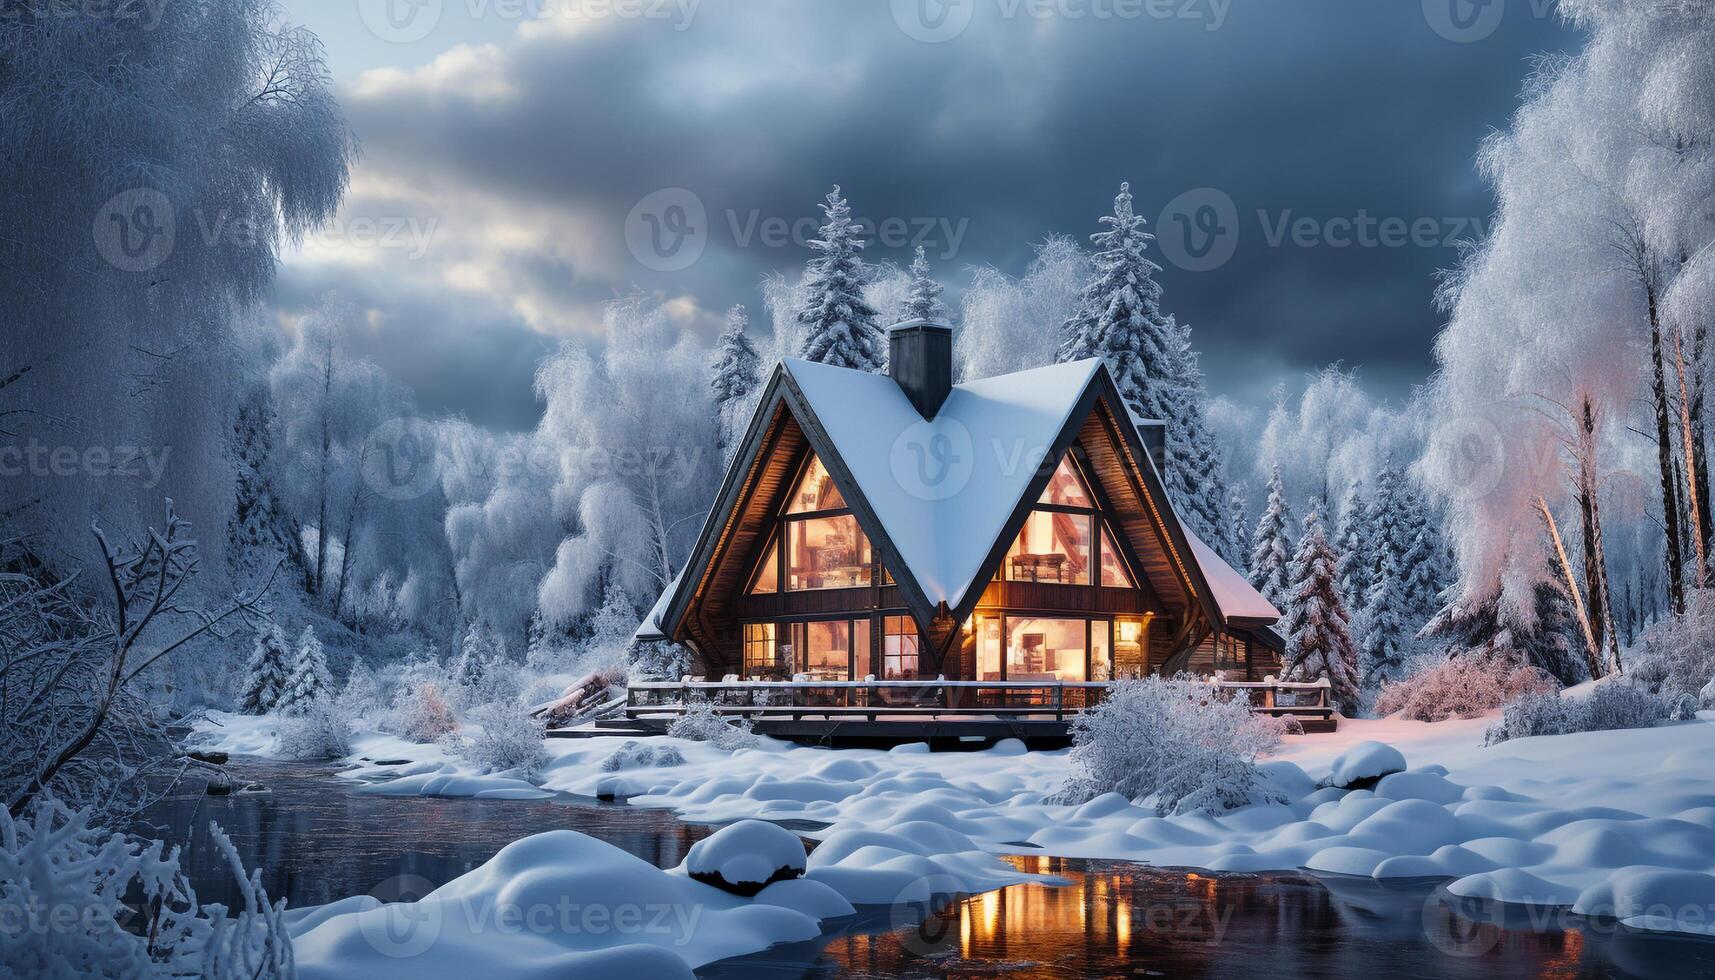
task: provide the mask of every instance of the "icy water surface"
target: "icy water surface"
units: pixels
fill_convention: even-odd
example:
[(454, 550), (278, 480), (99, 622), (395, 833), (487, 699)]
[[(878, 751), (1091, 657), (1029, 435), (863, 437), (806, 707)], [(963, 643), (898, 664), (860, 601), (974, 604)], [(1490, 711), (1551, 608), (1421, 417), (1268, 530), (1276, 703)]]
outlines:
[[(1293, 874), (1218, 876), (1116, 863), (1021, 857), (1021, 868), (1067, 878), (1068, 887), (1019, 886), (950, 904), (928, 916), (903, 910), (864, 915), (817, 943), (791, 946), (705, 968), (706, 977), (1224, 977), (1269, 980), (1289, 978), (1715, 977), (1715, 942), (1646, 935), (1564, 914), (1454, 904), (1431, 883), (1384, 887), (1368, 880), (1333, 880)], [(552, 829), (573, 829), (604, 840), (662, 867), (673, 867), (709, 828), (679, 822), (665, 812), (563, 799), (527, 802), (358, 796), (322, 767), (240, 760), (228, 768), (238, 781), (257, 780), (271, 787), (269, 793), (207, 798), (196, 784), (161, 804), (150, 818), (175, 839), (192, 834), (186, 860), (203, 898), (230, 901), (231, 879), (205, 838), (210, 819), (227, 830), (249, 867), (262, 867), (270, 893), (300, 907), (367, 892), (386, 900), (420, 893), (476, 867), (513, 839)]]

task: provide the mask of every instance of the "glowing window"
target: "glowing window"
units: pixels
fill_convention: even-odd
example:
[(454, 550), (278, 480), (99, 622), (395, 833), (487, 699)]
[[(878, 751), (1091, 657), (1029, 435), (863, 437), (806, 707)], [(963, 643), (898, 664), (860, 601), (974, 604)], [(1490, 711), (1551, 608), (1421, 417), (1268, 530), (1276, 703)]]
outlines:
[(760, 677), (773, 680), (789, 680), (789, 670), (781, 655), (777, 639), (777, 626), (773, 623), (751, 623), (744, 626), (744, 676), (749, 677)]
[(787, 513), (793, 514), (846, 509), (847, 505), (819, 458), (812, 454), (788, 502)]
[(790, 591), (867, 587), (871, 584), (871, 551), (867, 537), (859, 530), (855, 517), (845, 515), (787, 522), (787, 586)]
[(1116, 545), (1110, 529), (1104, 525), (1102, 531), (1101, 562), (1101, 584), (1108, 587), (1127, 588), (1135, 588), (1135, 584)]
[(1050, 505), (1090, 508), (1094, 506), (1092, 498), (1069, 454), (1063, 457), (1038, 503)]
[(776, 539), (769, 544), (763, 559), (755, 573), (749, 592), (757, 595), (778, 593), (779, 588), (778, 543)]
[(889, 616), (884, 619), (884, 671), (881, 680), (913, 680), (918, 679), (920, 646), (920, 637), (914, 620), (909, 617)]
[(1068, 585), (1088, 585), (1090, 581), (1092, 515), (1035, 510), (1029, 516), (1008, 554), (1005, 565), (1005, 576), (1012, 581), (1050, 583)]

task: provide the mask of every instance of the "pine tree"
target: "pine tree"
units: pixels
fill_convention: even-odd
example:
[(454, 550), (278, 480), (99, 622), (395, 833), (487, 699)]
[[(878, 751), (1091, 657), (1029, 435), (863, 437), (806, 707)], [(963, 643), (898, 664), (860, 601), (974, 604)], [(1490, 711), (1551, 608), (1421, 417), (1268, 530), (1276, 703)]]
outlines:
[(1370, 586), (1373, 580), (1373, 544), (1368, 505), (1365, 499), (1363, 483), (1360, 479), (1350, 488), (1342, 504), (1335, 545), (1338, 556), (1337, 572), (1340, 584), (1342, 597), (1349, 609), (1361, 609), (1366, 602)]
[(328, 666), (325, 651), (312, 626), (306, 625), (298, 640), (298, 646), (291, 674), (279, 703), (280, 710), (285, 714), (302, 715), (317, 703), (331, 697), (333, 692), (333, 682)]
[(1335, 555), (1326, 538), (1319, 509), (1313, 509), (1305, 519), (1302, 537), (1291, 567), (1291, 593), (1284, 625), (1288, 646), (1283, 675), (1290, 680), (1311, 681), (1326, 677), (1330, 682), (1332, 696), (1345, 714), (1355, 713), (1358, 702), (1357, 654), (1348, 631), (1349, 615), (1341, 599), (1335, 566)]
[(1411, 541), (1400, 563), (1403, 571), (1401, 590), (1403, 603), (1402, 617), (1413, 633), (1430, 620), (1442, 604), (1442, 595), (1449, 585), (1449, 577), (1441, 536), (1433, 523), (1427, 519), (1427, 513), (1422, 510), (1422, 497), (1412, 493), (1408, 498), (1406, 529), (1411, 535)]
[(910, 267), (911, 284), (903, 315), (907, 320), (920, 319), (942, 322), (946, 319), (946, 309), (941, 297), (944, 288), (931, 277), (924, 247), (920, 245), (916, 248), (914, 259)]
[(504, 650), (499, 638), (482, 620), (474, 620), (469, 625), (461, 643), (460, 653), (453, 666), (452, 681), (459, 688), (474, 689), (479, 687), (496, 661), (504, 659)]
[(862, 298), (867, 273), (858, 252), (867, 244), (859, 237), (861, 228), (852, 221), (850, 209), (836, 185), (822, 206), (827, 220), (820, 230), (820, 237), (808, 244), (817, 254), (806, 268), (805, 305), (797, 314), (797, 321), (807, 329), (801, 355), (809, 360), (847, 368), (878, 372), (885, 368), (887, 340), (877, 322), (878, 312)]
[(252, 652), (246, 664), (244, 677), (239, 699), (239, 710), (246, 714), (263, 715), (276, 708), (287, 685), (291, 655), (285, 633), (277, 623), (269, 622), (256, 632)]
[(1362, 685), (1367, 689), (1378, 687), (1382, 681), (1398, 679), (1402, 674), (1415, 630), (1408, 627), (1405, 617), (1406, 604), (1403, 573), (1400, 563), (1403, 555), (1390, 549), (1383, 549), (1379, 569), (1366, 594), (1362, 617), (1364, 626), (1360, 655)]
[(627, 592), (617, 580), (612, 580), (605, 590), (603, 603), (590, 621), (592, 644), (611, 647), (624, 648), (638, 628), (640, 617)]
[(1225, 480), (1221, 468), (1222, 456), (1207, 425), (1204, 409), (1207, 394), (1197, 355), (1190, 345), (1189, 330), (1168, 319), (1171, 348), (1176, 366), (1175, 393), (1169, 403), (1167, 442), (1169, 461), (1165, 480), (1168, 496), (1178, 514), (1198, 537), (1218, 551), (1232, 538)]
[(1250, 581), (1276, 608), (1285, 609), (1289, 595), (1289, 576), (1293, 549), (1290, 537), (1291, 513), (1285, 498), (1280, 469), (1276, 466), (1268, 482), (1268, 500), (1253, 537), (1253, 548), (1250, 561)]
[(277, 495), (273, 479), (272, 434), (274, 415), (267, 385), (258, 385), (239, 407), (233, 426), (230, 450), (234, 471), (233, 511), (228, 524), (229, 548), (234, 564), (241, 569), (251, 569), (271, 564), (282, 556), (302, 566), (302, 556), (295, 529)]
[(1169, 422), (1177, 382), (1182, 375), (1174, 347), (1174, 326), (1160, 311), (1161, 286), (1152, 277), (1161, 269), (1144, 254), (1154, 236), (1144, 230), (1146, 219), (1135, 214), (1128, 184), (1122, 184), (1114, 203), (1114, 214), (1099, 220), (1109, 228), (1090, 237), (1099, 250), (1092, 260), (1096, 271), (1083, 290), (1078, 309), (1064, 324), (1065, 337), (1056, 356), (1060, 363), (1097, 357), (1104, 359), (1118, 390), (1135, 416)]
[(1246, 567), (1252, 546), (1248, 496), (1243, 482), (1234, 482), (1228, 487), (1227, 508), (1230, 535), (1227, 546), (1222, 552), (1222, 557), (1235, 569)]
[(717, 426), (717, 446), (724, 460), (729, 460), (751, 412), (752, 403), (762, 383), (760, 358), (747, 333), (749, 318), (743, 305), (736, 305), (729, 310), (726, 325), (720, 336), (711, 382)]

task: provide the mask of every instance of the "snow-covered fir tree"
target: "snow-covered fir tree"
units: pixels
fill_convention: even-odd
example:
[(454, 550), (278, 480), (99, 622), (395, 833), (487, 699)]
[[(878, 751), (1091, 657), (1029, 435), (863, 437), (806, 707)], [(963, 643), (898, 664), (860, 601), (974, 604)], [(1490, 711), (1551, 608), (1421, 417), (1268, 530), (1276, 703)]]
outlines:
[(1268, 482), (1268, 499), (1252, 538), (1253, 543), (1249, 566), (1251, 584), (1279, 609), (1284, 610), (1288, 604), (1290, 573), (1293, 550), (1291, 538), (1291, 513), (1285, 497), (1280, 470), (1276, 466)]
[(1445, 542), (1422, 494), (1407, 483), (1399, 496), (1401, 515), (1401, 537), (1408, 541), (1400, 562), (1402, 578), (1401, 590), (1403, 600), (1402, 617), (1412, 634), (1422, 628), (1442, 606), (1444, 593), (1452, 580)]
[(333, 682), (323, 645), (315, 633), (313, 626), (306, 625), (299, 637), (291, 673), (279, 702), (279, 708), (284, 714), (303, 715), (318, 703), (328, 699), (333, 695)]
[(1369, 521), (1369, 509), (1362, 480), (1352, 483), (1342, 503), (1334, 545), (1338, 558), (1337, 572), (1343, 599), (1350, 610), (1361, 610), (1366, 602), (1373, 577), (1373, 538)]
[(1173, 399), (1181, 373), (1174, 343), (1175, 325), (1160, 311), (1161, 287), (1153, 278), (1160, 268), (1144, 253), (1154, 236), (1145, 230), (1146, 220), (1133, 212), (1133, 201), (1128, 184), (1122, 184), (1114, 203), (1114, 213), (1099, 220), (1107, 229), (1090, 236), (1098, 250), (1093, 259), (1095, 271), (1083, 290), (1077, 312), (1064, 324), (1064, 337), (1056, 359), (1062, 363), (1096, 357), (1104, 359), (1120, 393), (1136, 417), (1169, 422)]
[(1176, 371), (1173, 397), (1168, 402), (1167, 446), (1169, 459), (1165, 479), (1168, 496), (1178, 514), (1201, 540), (1221, 553), (1232, 538), (1221, 452), (1207, 423), (1205, 412), (1207, 392), (1197, 355), (1190, 343), (1190, 331), (1169, 318), (1169, 340)]
[(591, 644), (618, 649), (624, 649), (639, 626), (639, 616), (634, 604), (621, 583), (616, 580), (609, 583), (604, 591), (604, 601), (590, 621)]
[(262, 715), (276, 708), (286, 688), (290, 675), (292, 656), (285, 633), (277, 623), (268, 622), (257, 631), (250, 656), (246, 664), (239, 699), (239, 710), (247, 714)]
[(1333, 550), (1326, 537), (1319, 508), (1313, 508), (1305, 519), (1301, 539), (1291, 567), (1291, 591), (1283, 627), (1288, 646), (1283, 672), (1286, 678), (1299, 681), (1329, 680), (1333, 699), (1347, 715), (1357, 710), (1359, 692), (1357, 654), (1349, 632), (1349, 616), (1340, 595)]
[(850, 208), (836, 185), (821, 207), (826, 217), (819, 236), (808, 245), (818, 255), (808, 263), (805, 275), (805, 304), (796, 316), (805, 333), (801, 354), (805, 359), (836, 366), (878, 372), (886, 366), (887, 340), (877, 321), (878, 313), (862, 296), (868, 275), (859, 253), (866, 243), (860, 238), (861, 227), (852, 221)]
[(931, 276), (924, 246), (919, 245), (916, 249), (913, 261), (910, 267), (911, 282), (904, 312), (906, 320), (923, 319), (944, 323), (947, 312), (941, 297), (944, 287)]
[(459, 654), (453, 665), (452, 682), (462, 688), (476, 688), (480, 686), (496, 661), (504, 659), (504, 645), (500, 638), (484, 621), (474, 620), (469, 624), (461, 642)]
[(233, 508), (228, 525), (229, 546), (233, 564), (242, 571), (263, 568), (284, 557), (301, 562), (296, 532), (278, 496), (273, 475), (273, 437), (274, 414), (268, 386), (258, 384), (240, 405), (233, 426), (230, 449), (234, 474)]
[(747, 332), (749, 318), (743, 305), (735, 305), (728, 312), (726, 324), (719, 338), (711, 383), (717, 426), (717, 446), (724, 460), (730, 460), (733, 449), (747, 424), (762, 381), (760, 358)]
[(1363, 627), (1359, 658), (1360, 680), (1365, 689), (1377, 688), (1382, 681), (1398, 679), (1403, 673), (1410, 648), (1410, 640), (1417, 630), (1408, 627), (1405, 616), (1404, 572), (1401, 563), (1404, 555), (1389, 548), (1382, 550), (1379, 567), (1365, 594), (1362, 617)]
[(1240, 480), (1229, 483), (1227, 505), (1230, 536), (1227, 549), (1221, 555), (1234, 569), (1247, 568), (1252, 547), (1250, 510), (1248, 497), (1244, 483)]

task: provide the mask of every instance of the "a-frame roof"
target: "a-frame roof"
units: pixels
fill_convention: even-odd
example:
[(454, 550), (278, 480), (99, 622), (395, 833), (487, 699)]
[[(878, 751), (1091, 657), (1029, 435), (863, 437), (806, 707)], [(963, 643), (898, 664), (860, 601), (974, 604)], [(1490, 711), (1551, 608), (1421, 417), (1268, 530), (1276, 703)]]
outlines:
[(1170, 506), (1158, 473), (1103, 363), (1096, 359), (1064, 364), (956, 385), (934, 419), (925, 421), (895, 382), (887, 376), (787, 358), (775, 370), (685, 569), (660, 598), (638, 632), (640, 638), (675, 637), (731, 530), (733, 517), (784, 414), (820, 459), (899, 586), (914, 614), (925, 627), (943, 608), (959, 621), (968, 616), (1062, 457), (1103, 404), (1125, 466), (1145, 502), (1166, 553), (1189, 598), (1217, 625), (1265, 625), (1280, 616), (1240, 575), (1183, 528)]

